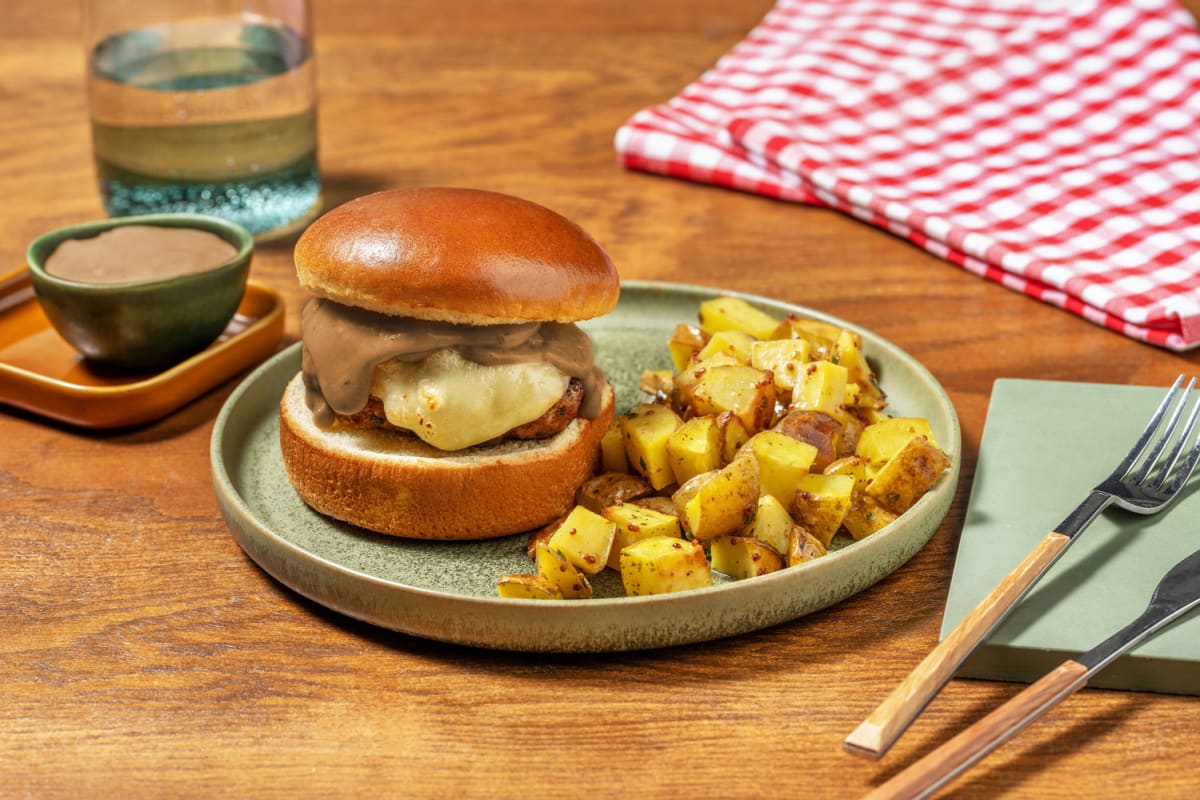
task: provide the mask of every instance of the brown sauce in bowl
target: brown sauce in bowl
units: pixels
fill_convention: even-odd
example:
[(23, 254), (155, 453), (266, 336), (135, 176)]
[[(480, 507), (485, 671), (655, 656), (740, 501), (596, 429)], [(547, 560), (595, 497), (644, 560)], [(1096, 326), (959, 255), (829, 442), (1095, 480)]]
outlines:
[(44, 269), (48, 274), (61, 279), (94, 284), (113, 284), (159, 280), (208, 271), (229, 262), (237, 253), (236, 247), (215, 234), (194, 228), (141, 225), (128, 225), (113, 228), (94, 237), (83, 239), (69, 239), (61, 243), (46, 260)]

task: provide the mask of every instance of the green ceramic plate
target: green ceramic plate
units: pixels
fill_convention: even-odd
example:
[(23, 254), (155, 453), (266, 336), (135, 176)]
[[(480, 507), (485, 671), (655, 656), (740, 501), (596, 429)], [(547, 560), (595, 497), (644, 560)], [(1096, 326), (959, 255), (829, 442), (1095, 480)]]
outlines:
[[(270, 575), (297, 592), (336, 611), (379, 626), (427, 638), (475, 646), (526, 651), (585, 652), (631, 650), (710, 640), (763, 628), (825, 608), (876, 583), (915, 554), (934, 533), (948, 509), (957, 483), (962, 438), (953, 406), (937, 381), (912, 357), (873, 334), (819, 312), (763, 298), (739, 295), (770, 313), (821, 318), (859, 330), (894, 414), (928, 417), (935, 437), (952, 458), (953, 469), (905, 515), (880, 533), (856, 543), (837, 539), (829, 556), (763, 577), (673, 595), (623, 597), (616, 576), (603, 574), (595, 584), (599, 597), (585, 601), (504, 600), (496, 596), (495, 581), (503, 573), (531, 571), (523, 534), (484, 542), (430, 542), (377, 535), (318, 516), (297, 498), (286, 478), (278, 443), (278, 403), (284, 386), (300, 367), (299, 344), (279, 354), (250, 375), (227, 401), (216, 422), (211, 447), (214, 487), (224, 515), (243, 550)], [(619, 412), (642, 400), (636, 383), (643, 369), (670, 367), (665, 343), (676, 323), (695, 320), (700, 301), (727, 292), (674, 284), (626, 282), (615, 312), (583, 325), (594, 341), (598, 361), (616, 388)]]

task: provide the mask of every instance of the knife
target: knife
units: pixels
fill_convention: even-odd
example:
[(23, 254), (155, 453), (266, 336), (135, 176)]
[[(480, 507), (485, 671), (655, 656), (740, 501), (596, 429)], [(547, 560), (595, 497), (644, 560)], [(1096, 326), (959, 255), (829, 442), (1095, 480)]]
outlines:
[(871, 800), (883, 798), (922, 798), (941, 787), (1083, 686), (1098, 672), (1156, 631), (1200, 605), (1200, 550), (1174, 565), (1158, 584), (1145, 611), (1129, 624), (1097, 646), (1074, 659), (1067, 660), (1045, 676), (889, 780), (867, 796)]

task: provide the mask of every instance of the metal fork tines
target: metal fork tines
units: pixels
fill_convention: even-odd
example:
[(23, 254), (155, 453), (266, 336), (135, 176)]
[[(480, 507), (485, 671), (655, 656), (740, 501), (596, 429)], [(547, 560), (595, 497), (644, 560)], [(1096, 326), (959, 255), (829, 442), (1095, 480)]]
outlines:
[(1074, 510), (1051, 532), (958, 624), (860, 725), (843, 741), (848, 751), (878, 758), (888, 749), (969, 656), (1101, 512), (1111, 504), (1138, 514), (1154, 514), (1168, 507), (1180, 493), (1200, 461), (1200, 440), (1191, 439), (1200, 414), (1200, 401), (1185, 415), (1186, 408), (1195, 393), (1196, 378), (1185, 384), (1182, 374), (1168, 391), (1130, 451), (1109, 476), (1100, 482)]
[[(1155, 512), (1176, 497), (1200, 461), (1200, 448), (1194, 444), (1180, 463), (1180, 459), (1200, 416), (1200, 402), (1194, 406), (1182, 430), (1178, 431), (1178, 425), (1196, 383), (1196, 378), (1192, 378), (1184, 389), (1179, 391), (1184, 378), (1180, 375), (1160, 404), (1149, 424), (1122, 463), (1095, 489), (1110, 494), (1121, 508), (1135, 513), (1148, 514)], [(1151, 447), (1150, 443), (1171, 406), (1175, 407), (1165, 428)], [(1166, 457), (1160, 458), (1177, 431), (1173, 446)], [(1151, 451), (1138, 467), (1137, 462), (1149, 446)]]

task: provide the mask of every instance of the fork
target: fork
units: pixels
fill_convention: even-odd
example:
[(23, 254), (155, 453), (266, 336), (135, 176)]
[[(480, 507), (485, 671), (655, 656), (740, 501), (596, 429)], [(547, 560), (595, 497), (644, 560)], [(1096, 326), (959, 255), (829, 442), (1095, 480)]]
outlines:
[[(1181, 392), (1184, 376), (1180, 375), (1166, 394), (1132, 448), (1118, 466), (977, 605), (959, 623), (843, 742), (848, 752), (878, 758), (884, 754), (977, 647), (1103, 510), (1113, 504), (1127, 511), (1148, 516), (1163, 510), (1176, 498), (1200, 460), (1200, 440), (1183, 453), (1200, 414), (1200, 402), (1195, 405), (1180, 430), (1180, 420), (1197, 381), (1193, 377)], [(1156, 439), (1156, 434), (1171, 408), (1170, 419)]]

